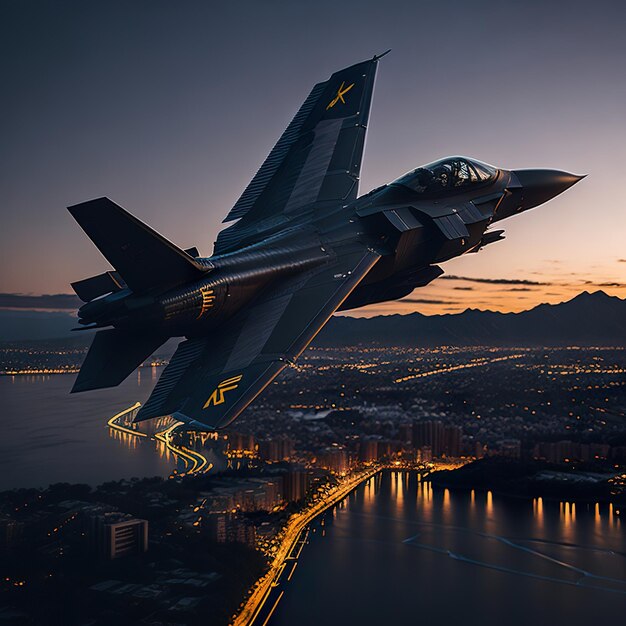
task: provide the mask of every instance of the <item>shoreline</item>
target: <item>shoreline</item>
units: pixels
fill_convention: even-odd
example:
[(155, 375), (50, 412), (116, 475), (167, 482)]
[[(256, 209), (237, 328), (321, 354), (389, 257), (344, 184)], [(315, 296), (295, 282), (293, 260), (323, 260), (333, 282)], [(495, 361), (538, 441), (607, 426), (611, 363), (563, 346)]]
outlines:
[(436, 471), (425, 479), (436, 489), (447, 489), (459, 492), (487, 492), (503, 497), (530, 500), (536, 500), (540, 498), (544, 501), (574, 503), (582, 505), (604, 505), (622, 508), (626, 505), (626, 494), (624, 490), (624, 469), (595, 467), (564, 468), (541, 461), (515, 461), (494, 458), (475, 461), (451, 472)]
[[(344, 486), (339, 486), (336, 493), (326, 500), (313, 505), (310, 511), (292, 514), (283, 531), (286, 535), (270, 565), (268, 572), (253, 585), (243, 602), (243, 606), (230, 623), (230, 626), (249, 626), (253, 624), (263, 608), (273, 589), (277, 588), (277, 583), (294, 549), (303, 533), (315, 519), (340, 502), (364, 482), (372, 478), (385, 469), (381, 467), (364, 471)], [(270, 611), (273, 612), (284, 592), (282, 592)], [(304, 519), (299, 519), (302, 515)]]
[[(80, 370), (80, 366), (69, 366), (66, 368), (49, 368), (26, 370), (4, 370), (0, 371), (0, 377), (29, 376), (47, 376), (58, 375), (77, 374)], [(137, 369), (139, 370), (144, 369), (161, 368), (166, 367), (167, 363), (160, 363), (156, 364), (140, 365)]]
[(537, 494), (525, 494), (508, 491), (492, 487), (478, 486), (480, 487), (455, 485), (448, 483), (434, 483), (426, 477), (424, 480), (432, 484), (434, 489), (447, 490), (453, 491), (459, 493), (470, 493), (473, 491), (483, 493), (490, 493), (495, 496), (503, 497), (520, 500), (532, 501), (540, 498), (544, 501), (564, 503), (562, 502), (581, 504), (591, 504), (616, 505), (610, 500), (597, 500), (599, 499), (569, 497), (565, 498), (551, 495)]

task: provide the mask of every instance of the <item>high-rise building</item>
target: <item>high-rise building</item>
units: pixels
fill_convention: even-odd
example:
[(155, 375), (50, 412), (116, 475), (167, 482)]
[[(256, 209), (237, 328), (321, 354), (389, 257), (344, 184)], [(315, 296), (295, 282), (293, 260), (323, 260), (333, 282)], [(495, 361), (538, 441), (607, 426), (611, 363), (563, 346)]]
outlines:
[(258, 454), (262, 460), (270, 462), (277, 462), (289, 460), (293, 457), (295, 448), (295, 441), (286, 435), (260, 441), (258, 447)]
[(235, 505), (243, 512), (270, 511), (281, 503), (283, 498), (283, 490), (282, 477), (279, 476), (271, 480), (258, 478), (250, 479), (241, 485), (234, 493)]
[(443, 454), (450, 457), (456, 457), (460, 456), (461, 448), (462, 429), (459, 426), (447, 425), (444, 429)]
[(256, 448), (255, 440), (253, 435), (244, 433), (234, 432), (229, 432), (227, 436), (227, 442), (226, 447), (229, 452), (253, 452)]
[(425, 446), (430, 446), (433, 456), (438, 456), (442, 447), (443, 430), (444, 428), (443, 423), (439, 421), (414, 421), (413, 426), (413, 445), (419, 449)]
[(306, 495), (311, 483), (311, 475), (305, 470), (296, 469), (288, 472), (283, 475), (283, 496), (285, 501), (290, 502), (296, 502), (303, 499)]
[(359, 449), (359, 461), (366, 463), (370, 463), (376, 461), (378, 458), (378, 440), (371, 438), (362, 438), (360, 442)]
[(202, 523), (211, 538), (218, 543), (240, 543), (245, 544), (251, 547), (255, 547), (256, 539), (256, 532), (254, 524), (248, 522), (235, 514), (229, 513), (221, 513), (217, 514), (211, 514), (205, 517)]
[(434, 457), (446, 456), (455, 457), (460, 456), (462, 431), (461, 427), (450, 425), (445, 425), (440, 421), (414, 421), (413, 426), (413, 445), (418, 449), (426, 446), (430, 446)]
[(381, 460), (388, 460), (392, 455), (393, 451), (393, 446), (389, 440), (380, 440), (377, 447), (378, 459)]
[(554, 463), (567, 463), (573, 461), (581, 461), (585, 462), (590, 461), (608, 459), (611, 453), (611, 449), (608, 444), (592, 443), (588, 444), (564, 440), (555, 442), (540, 442), (536, 443), (533, 449), (533, 458), (542, 459)]
[(0, 517), (0, 550), (9, 550), (17, 546), (22, 541), (24, 525), (23, 523), (12, 519), (7, 515)]
[(105, 518), (100, 525), (100, 531), (99, 536), (100, 542), (100, 551), (109, 559), (115, 559), (130, 555), (145, 553), (148, 549), (148, 521), (140, 519), (120, 519), (114, 520)]
[(400, 441), (404, 444), (412, 444), (413, 440), (413, 424), (408, 422), (400, 424), (398, 428), (398, 436)]
[(321, 450), (317, 455), (317, 465), (320, 467), (335, 473), (344, 473), (348, 471), (349, 467), (349, 461), (347, 452), (343, 447), (337, 446), (333, 446)]

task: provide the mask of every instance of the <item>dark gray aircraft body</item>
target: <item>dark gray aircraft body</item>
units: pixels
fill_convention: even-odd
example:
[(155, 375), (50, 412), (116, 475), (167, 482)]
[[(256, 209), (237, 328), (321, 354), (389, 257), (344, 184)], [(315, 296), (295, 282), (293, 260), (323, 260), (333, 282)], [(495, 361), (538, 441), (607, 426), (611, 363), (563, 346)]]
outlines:
[(70, 207), (69, 211), (115, 269), (71, 285), (85, 303), (78, 312), (81, 329), (113, 327), (98, 331), (72, 391), (76, 392), (117, 385), (170, 337), (185, 337), (137, 417), (139, 421), (169, 414), (198, 428), (211, 429), (227, 426), (288, 365), (294, 362), (335, 311), (401, 298), (444, 273), (437, 264), (501, 240), (503, 231), (490, 228), (494, 223), (548, 201), (582, 178), (556, 170), (504, 170), (464, 157), (451, 157), (417, 168), (389, 184), (358, 197), (358, 184), (378, 57), (337, 72), (327, 81), (316, 85), (224, 222), (236, 222), (219, 233), (211, 258), (201, 258), (195, 249), (183, 251), (105, 197)]

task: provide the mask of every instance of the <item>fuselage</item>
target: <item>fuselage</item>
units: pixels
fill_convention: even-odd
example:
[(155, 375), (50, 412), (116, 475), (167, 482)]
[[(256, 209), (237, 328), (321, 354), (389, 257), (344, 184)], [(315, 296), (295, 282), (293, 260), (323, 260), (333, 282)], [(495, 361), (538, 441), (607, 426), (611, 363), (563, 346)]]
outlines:
[(337, 204), (314, 212), (304, 207), (293, 215), (287, 228), (267, 229), (263, 243), (245, 246), (233, 253), (196, 259), (207, 271), (201, 278), (167, 291), (136, 295), (126, 288), (88, 303), (79, 310), (80, 323), (94, 327), (111, 326), (156, 332), (166, 336), (192, 336), (204, 334), (242, 309), (274, 281), (332, 261), (343, 246), (352, 246), (357, 242), (380, 253), (381, 258), (361, 283), (344, 302), (339, 309), (352, 309), (383, 301), (401, 298), (443, 273), (436, 264), (481, 248), (502, 238), (501, 231), (487, 231), (491, 224), (543, 203), (575, 183), (580, 177), (553, 170), (503, 170), (463, 157), (452, 157), (415, 169), (385, 186), (376, 189), (348, 204)]

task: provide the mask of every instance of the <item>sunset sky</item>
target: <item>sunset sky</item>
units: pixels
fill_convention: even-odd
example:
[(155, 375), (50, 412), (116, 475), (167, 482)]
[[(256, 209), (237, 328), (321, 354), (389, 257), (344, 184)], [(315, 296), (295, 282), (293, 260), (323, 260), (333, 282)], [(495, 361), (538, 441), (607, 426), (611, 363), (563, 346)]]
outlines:
[[(0, 182), (2, 190), (0, 244), (0, 294), (70, 294), (70, 282), (108, 269), (104, 260), (64, 207), (105, 194), (182, 247), (196, 246), (208, 256), (223, 219), (315, 83), (326, 79), (334, 71), (392, 48), (379, 67), (361, 183), (361, 194), (421, 164), (449, 154), (465, 154), (505, 168), (549, 167), (589, 176), (549, 204), (502, 223), (507, 240), (443, 265), (446, 276), (400, 302), (374, 306), (359, 314), (420, 311), (427, 314), (459, 311), (469, 307), (509, 311), (568, 299), (586, 288), (626, 297), (626, 83), (624, 79), (626, 4), (614, 2), (469, 2), (303, 2), (282, 0), (246, 2), (54, 2), (16, 0), (3, 2), (0, 12), (4, 114), (1, 119)], [(15, 306), (32, 307), (33, 300), (12, 299)]]

